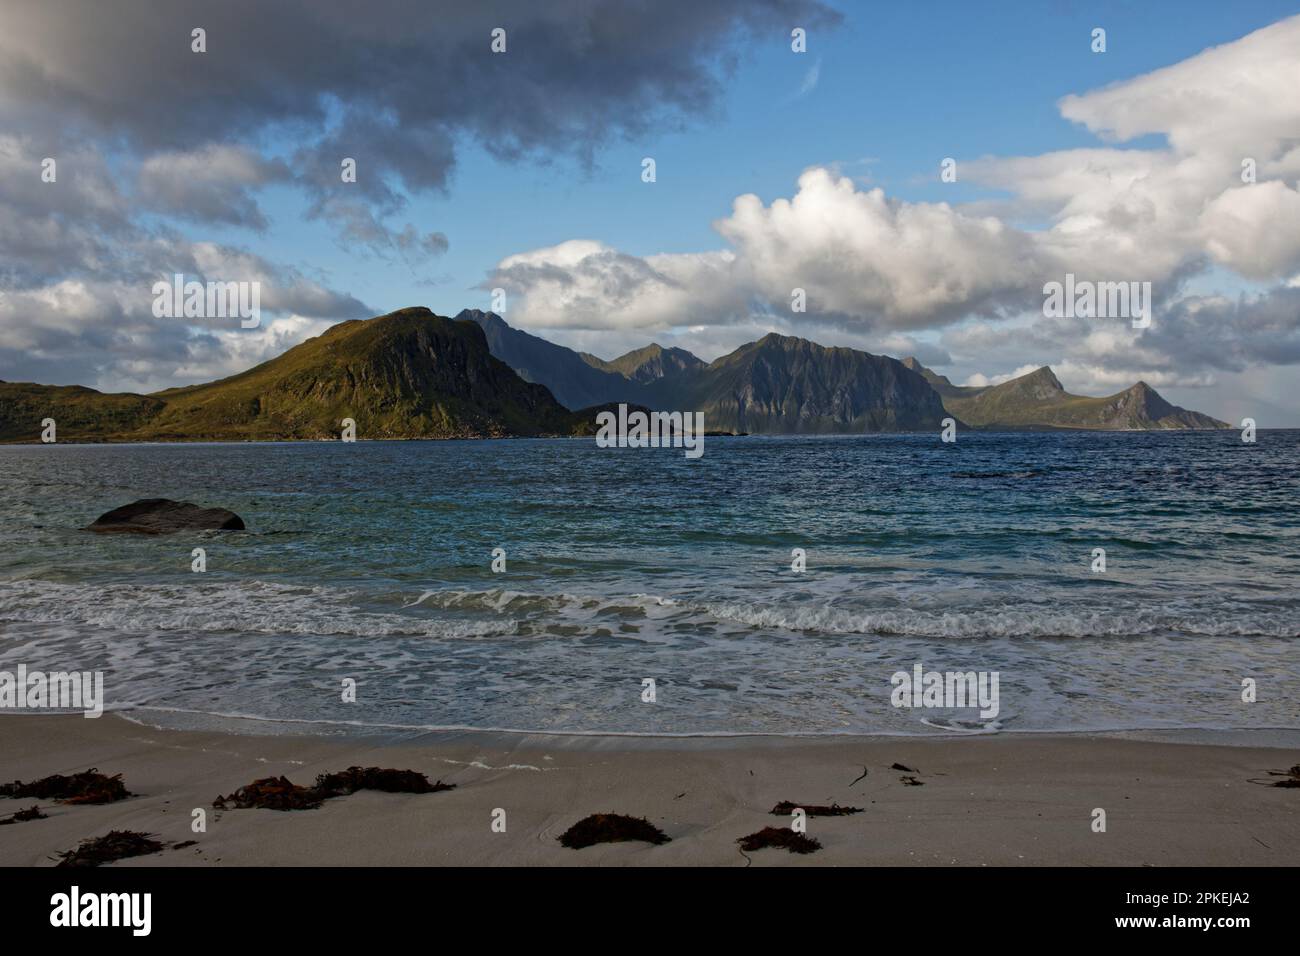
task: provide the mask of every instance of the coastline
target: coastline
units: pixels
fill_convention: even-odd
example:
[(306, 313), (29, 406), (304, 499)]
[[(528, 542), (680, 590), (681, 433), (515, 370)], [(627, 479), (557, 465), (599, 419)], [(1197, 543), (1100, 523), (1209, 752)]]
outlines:
[[(1300, 847), (1296, 791), (1250, 783), (1298, 762), (1295, 748), (1197, 742), (1187, 733), (1168, 731), (1104, 735), (1005, 734), (962, 737), (611, 737), (469, 731), (372, 738), (162, 730), (108, 713), (95, 721), (76, 715), (0, 715), (0, 779), (8, 781), (87, 770), (122, 774), (131, 798), (97, 807), (0, 798), (0, 814), (39, 804), (49, 817), (0, 828), (0, 866), (51, 866), (56, 854), (114, 829), (142, 830), (169, 844), (195, 840), (196, 845), (121, 861), (118, 866), (363, 865), (979, 865), (1263, 866), (1292, 864)], [(361, 791), (306, 811), (213, 810), (212, 800), (262, 777), (283, 775), (299, 785), (353, 765), (412, 769), (457, 786), (453, 791), (417, 795)], [(768, 813), (780, 801), (862, 807), (860, 815), (809, 818), (808, 831), (824, 848), (805, 857), (772, 848), (741, 855), (735, 840), (767, 826), (789, 827), (790, 818)], [(559, 846), (558, 835), (589, 813), (642, 815), (672, 838), (667, 844), (619, 843), (572, 850)], [(193, 809), (206, 810), (207, 833), (191, 832)], [(492, 832), (493, 810), (506, 812), (506, 833)], [(1106, 833), (1091, 828), (1095, 808), (1106, 810)], [(890, 769), (897, 762), (915, 774)]]
[[(57, 442), (43, 442), (39, 438), (0, 439), (0, 447), (11, 446), (19, 447), (52, 445), (93, 446), (106, 445), (125, 446), (262, 445), (338, 444), (400, 442), (416, 442), (564, 440), (595, 439), (595, 434), (506, 434), (498, 435), (357, 437), (345, 443), (338, 438), (251, 438), (241, 439), (177, 438), (173, 439), (59, 438)], [(987, 435), (1062, 434), (1096, 433), (1101, 434), (1166, 434), (1234, 431), (1239, 429), (1229, 424), (1222, 427), (1134, 428), (1069, 427), (1064, 426), (988, 427), (965, 425), (964, 432)], [(932, 431), (912, 429), (894, 430), (822, 432), (735, 432), (705, 431), (705, 438), (844, 438), (915, 435), (931, 435)], [(1261, 432), (1298, 430), (1292, 426), (1274, 426), (1257, 429)]]

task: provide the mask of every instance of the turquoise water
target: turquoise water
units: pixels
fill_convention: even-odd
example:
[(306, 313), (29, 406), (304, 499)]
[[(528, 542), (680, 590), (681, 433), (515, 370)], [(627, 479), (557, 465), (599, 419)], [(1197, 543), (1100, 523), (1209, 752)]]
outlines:
[[(1300, 728), (1300, 523), (1296, 510), (1300, 431), (1264, 431), (1252, 446), (1229, 433), (965, 434), (952, 446), (931, 435), (709, 439), (698, 461), (668, 449), (598, 449), (591, 440), (0, 447), (0, 665), (104, 671), (108, 706), (163, 725), (358, 733), (392, 728), (463, 727), (622, 733), (925, 733), (940, 729), (1023, 731), (1185, 727)], [(93, 535), (79, 529), (109, 508), (155, 495), (232, 508), (246, 520), (248, 531), (151, 537)], [(890, 676), (919, 662), (928, 670), (998, 671), (1001, 712), (989, 721), (967, 710), (893, 708)], [(208, 571), (191, 572), (191, 548), (206, 548)], [(1258, 701), (1241, 702), (1242, 678), (1258, 681)], [(1095, 547), (1107, 549), (1107, 572), (1090, 572)], [(791, 571), (791, 549), (807, 550), (807, 571)], [(357, 681), (357, 702), (341, 701), (343, 678)], [(491, 571), (493, 548), (506, 549), (506, 572)], [(643, 679), (656, 681), (656, 702), (642, 702)]]

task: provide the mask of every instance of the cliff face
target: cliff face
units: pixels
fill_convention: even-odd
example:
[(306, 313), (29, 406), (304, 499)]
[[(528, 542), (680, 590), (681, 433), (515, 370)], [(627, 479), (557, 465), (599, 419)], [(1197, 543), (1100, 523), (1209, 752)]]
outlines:
[(482, 328), (492, 355), (507, 364), (526, 381), (545, 385), (562, 405), (574, 410), (609, 402), (639, 403), (643, 397), (636, 382), (592, 356), (596, 364), (580, 353), (511, 327), (498, 314), (476, 310), (464, 310), (457, 316), (457, 320), (471, 320)]
[(558, 346), (514, 329), (493, 313), (461, 313), (485, 327), (493, 354), (510, 364), (523, 377), (545, 384), (569, 406), (623, 402), (668, 411), (703, 411), (708, 429), (761, 433), (846, 432), (888, 431), (938, 428), (944, 416), (941, 400), (923, 378), (895, 360), (845, 348), (827, 348), (802, 339), (772, 335), (707, 364), (687, 351), (653, 344), (608, 361)]
[(921, 376), (893, 359), (846, 348), (827, 348), (803, 339), (770, 334), (697, 370), (659, 381), (650, 387), (651, 407), (703, 411), (707, 428), (757, 433), (825, 433), (939, 429), (945, 414), (940, 397)]
[(968, 425), (989, 430), (1044, 429), (1152, 430), (1226, 428), (1230, 426), (1209, 416), (1172, 405), (1143, 381), (1112, 396), (1094, 397), (1072, 395), (1065, 390), (1050, 368), (1046, 366), (997, 386), (975, 387), (954, 386), (949, 380), (923, 367), (914, 359), (907, 359), (908, 366), (925, 377), (941, 396), (946, 408)]

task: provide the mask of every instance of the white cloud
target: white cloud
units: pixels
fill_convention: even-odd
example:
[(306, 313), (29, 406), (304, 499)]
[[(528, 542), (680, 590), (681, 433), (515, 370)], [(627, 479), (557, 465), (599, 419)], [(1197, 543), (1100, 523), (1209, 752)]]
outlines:
[(1269, 181), (1226, 191), (1208, 203), (1200, 218), (1208, 252), (1220, 263), (1245, 276), (1261, 279), (1284, 278), (1300, 266), (1300, 193), (1280, 181)]

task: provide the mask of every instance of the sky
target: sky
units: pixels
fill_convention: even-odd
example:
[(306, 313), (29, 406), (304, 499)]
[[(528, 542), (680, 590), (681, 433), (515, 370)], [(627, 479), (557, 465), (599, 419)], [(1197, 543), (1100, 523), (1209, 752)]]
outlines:
[[(785, 0), (437, 4), (412, 0), (311, 0), (199, 2), (0, 0), (0, 379), (147, 391), (233, 374), (341, 321), (423, 304), (442, 314), (493, 306), (493, 289), (505, 290), (503, 316), (514, 326), (608, 358), (655, 340), (711, 359), (771, 331), (922, 361), (959, 384), (995, 382), (1047, 363), (1071, 392), (1112, 394), (1142, 378), (1173, 402), (1235, 422), (1251, 416), (1263, 427), (1300, 427), (1300, 4), (1173, 2), (865, 4)], [(178, 273), (200, 280), (260, 282), (264, 318), (254, 330), (230, 320), (155, 317), (152, 283)], [(1150, 329), (1134, 329), (1128, 317), (1046, 317), (1043, 284), (1069, 275), (1096, 282), (1151, 282), (1155, 303)], [(357, 182), (341, 181), (341, 159), (356, 159)], [(42, 180), (42, 159), (56, 160), (56, 181)], [(804, 289), (807, 311), (791, 310), (793, 289)], [(505, 29), (505, 52), (490, 49), (495, 28)], [(792, 50), (793, 29), (806, 31), (806, 51)], [(940, 178), (945, 158), (955, 160), (955, 182)]]

